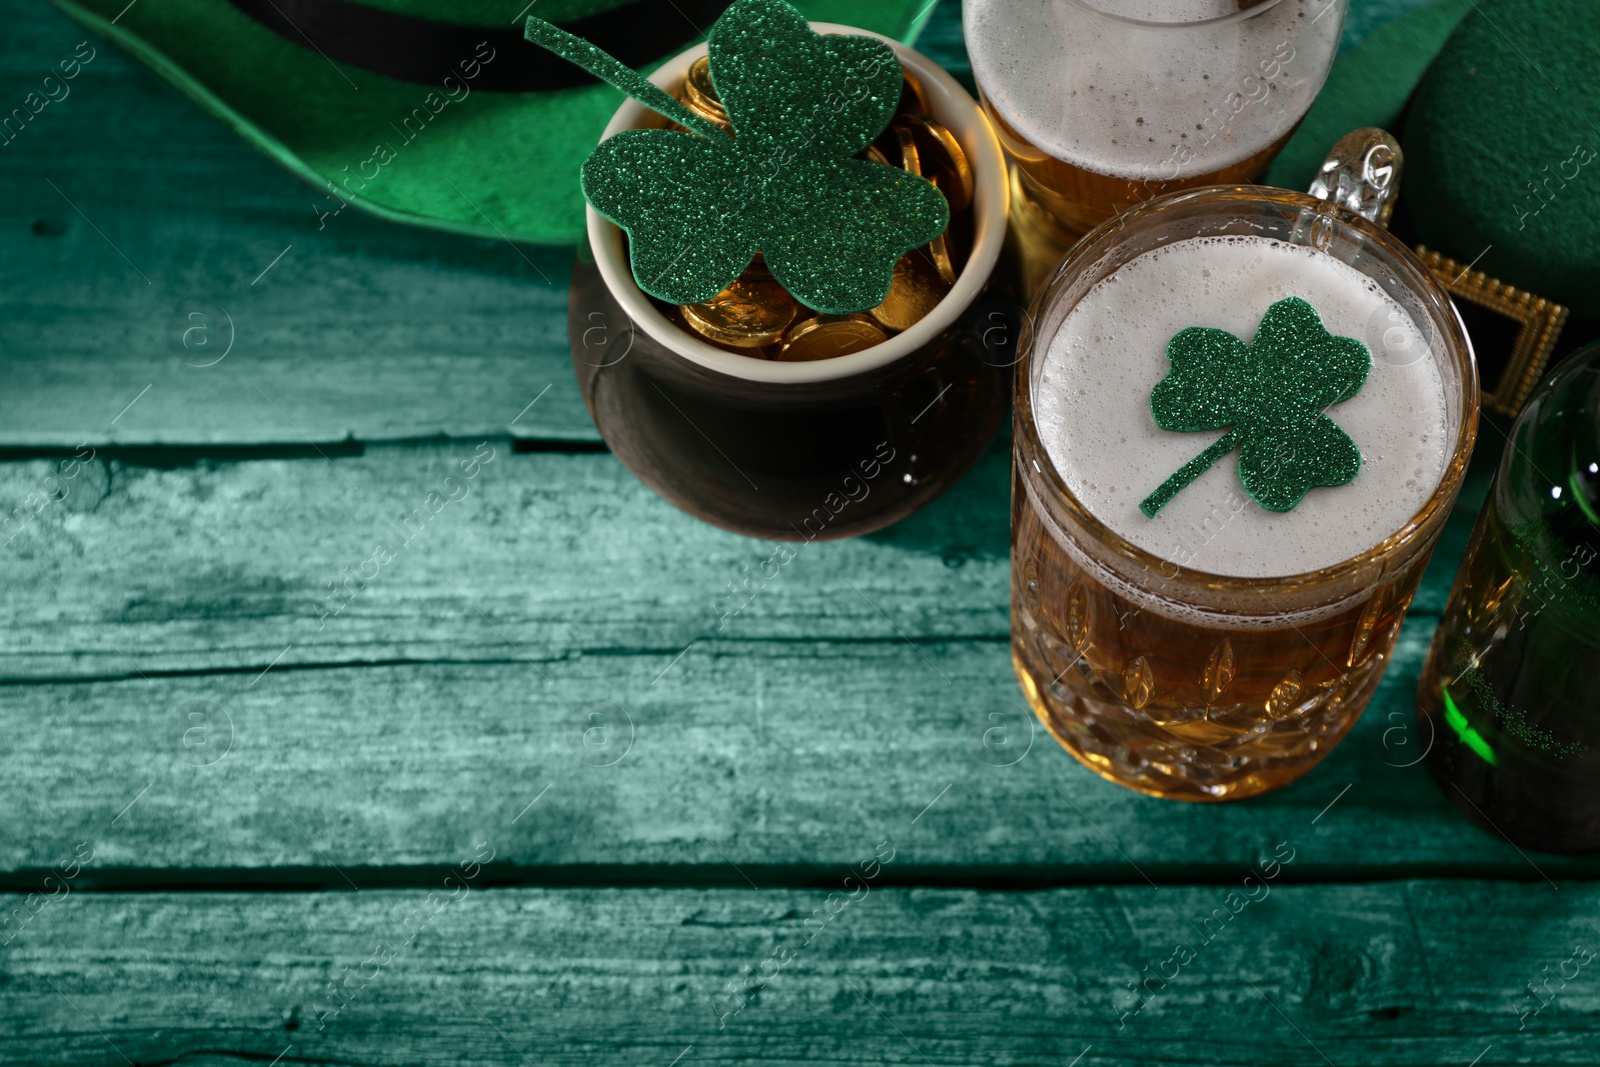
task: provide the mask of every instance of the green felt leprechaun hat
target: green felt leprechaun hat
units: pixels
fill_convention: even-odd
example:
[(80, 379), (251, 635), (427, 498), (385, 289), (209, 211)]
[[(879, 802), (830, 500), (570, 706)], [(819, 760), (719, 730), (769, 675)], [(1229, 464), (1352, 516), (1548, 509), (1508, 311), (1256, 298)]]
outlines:
[[(624, 95), (573, 65), (523, 40), (525, 16), (532, 13), (600, 46), (636, 70), (649, 70), (705, 35), (729, 0), (134, 0), (54, 0), (67, 14), (127, 49), (252, 144), (325, 193), (331, 212), (347, 202), (390, 219), (478, 235), (549, 244), (576, 243), (583, 231), (583, 201), (576, 175)], [(926, 0), (797, 0), (796, 6), (811, 20), (840, 22), (908, 41), (931, 6)]]

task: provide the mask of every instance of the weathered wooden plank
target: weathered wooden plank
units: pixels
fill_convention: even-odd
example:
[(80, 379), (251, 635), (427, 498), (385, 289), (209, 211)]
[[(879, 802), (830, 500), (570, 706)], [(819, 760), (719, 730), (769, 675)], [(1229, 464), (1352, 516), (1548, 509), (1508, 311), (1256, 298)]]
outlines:
[[(713, 529), (664, 504), (607, 454), (515, 454), (500, 440), (370, 449), (363, 455), (154, 468), (71, 458), (0, 464), (0, 612), (0, 679), (132, 676), (142, 673), (404, 660), (467, 661), (504, 656), (508, 643), (535, 660), (556, 660), (582, 649), (633, 648), (677, 652), (698, 639), (1006, 638), (1008, 631), (1008, 444), (998, 439), (969, 475), (932, 507), (865, 539), (782, 548)], [(1462, 514), (1454, 522), (1414, 609), (1426, 614), (1440, 611), (1472, 521)]]
[[(966, 479), (930, 509), (876, 536), (785, 550), (708, 527), (658, 499), (608, 454), (514, 454), (504, 440), (369, 449), (365, 455), (156, 468), (66, 460), (0, 464), (0, 503), (13, 515), (0, 582), (0, 679), (57, 678), (181, 671), (403, 660), (468, 661), (517, 655), (555, 661), (584, 649), (635, 648), (675, 654), (697, 638), (895, 639), (896, 629), (910, 636), (1003, 638), (1007, 632), (1007, 450), (999, 441)], [(395, 555), (388, 563), (372, 562), (379, 542)]]
[[(1239, 862), (1280, 819), (1313, 815), (1350, 784), (1340, 806), (1362, 814), (1320, 869), (1528, 873), (1517, 854), (1461, 822), (1412, 763), (1425, 742), (1409, 726), (1415, 676), (1468, 523), (1456, 522), (1368, 720), (1322, 769), (1280, 798), (1218, 810), (1161, 804), (1100, 784), (1033, 727), (1010, 671), (1008, 648), (1004, 441), (954, 491), (909, 521), (873, 537), (807, 546), (735, 616), (726, 586), (770, 557), (773, 548), (699, 524), (656, 499), (607, 455), (510, 454), (503, 439), (480, 452), (466, 444), (373, 449), (361, 456), (152, 468), (93, 462), (54, 471), (67, 492), (17, 532), (0, 583), (0, 649), (8, 683), (0, 712), (15, 746), (0, 779), (0, 870), (38, 869), (133, 802), (101, 864), (106, 885), (162, 879), (159, 872), (198, 867), (227, 882), (250, 870), (324, 885), (316, 867), (386, 868), (440, 863), (506, 805), (522, 806), (548, 784), (542, 819), (524, 819), (508, 876), (546, 879), (739, 877), (721, 864), (724, 853), (766, 879), (836, 861), (866, 818), (924, 805), (949, 785), (949, 851), (927, 862), (938, 877), (1134, 877), (1099, 830), (1154, 877), (1182, 877)], [(435, 490), (458, 495), (338, 614), (318, 619), (320, 586), (370, 558), (372, 543)], [(581, 742), (602, 704), (630, 717), (637, 744), (615, 768)], [(21, 501), (47, 468), (41, 461), (0, 466), (6, 497)], [(226, 759), (198, 770), (222, 721), (233, 731)], [(488, 451), (473, 477), (446, 484), (446, 475)]]
[[(0, 0), (8, 40), (0, 64), (6, 115), (87, 38), (94, 57), (20, 132), (0, 136), (0, 366), (0, 446), (104, 444), (291, 443), (502, 434), (561, 440), (597, 440), (570, 369), (565, 327), (566, 281), (573, 251), (462, 237), (383, 222), (352, 209), (319, 221), (329, 202), (198, 110), (147, 69), (43, 3)], [(551, 390), (518, 420), (516, 415), (549, 384)]]
[[(851, 858), (879, 826), (915, 823), (926, 836), (895, 870), (906, 880), (1007, 885), (1218, 878), (1307, 825), (1317, 831), (1291, 872), (1297, 879), (1453, 875), (1531, 878), (1600, 874), (1600, 861), (1524, 856), (1460, 817), (1431, 781), (1410, 707), (1429, 625), (1414, 617), (1374, 706), (1330, 758), (1294, 786), (1251, 803), (1200, 806), (1155, 800), (1104, 783), (1066, 755), (1026, 710), (1003, 641), (723, 641), (698, 644), (674, 663), (675, 651), (591, 650), (533, 668), (501, 645), (498, 662), (293, 669), (5, 688), (0, 719), (9, 754), (0, 767), (0, 868), (5, 886), (26, 885), (89, 840), (98, 858), (80, 877), (96, 887), (195, 884), (348, 887), (411, 880), (494, 836), (497, 881), (539, 884), (808, 884)], [(458, 619), (463, 642), (495, 641), (482, 623)]]
[[(45, 908), (0, 956), (0, 1064), (300, 1062), (474, 1064), (1051, 1064), (1563, 1064), (1593, 1064), (1600, 989), (1580, 960), (1592, 959), (1600, 891), (1590, 886), (1419, 882), (1292, 887), (1252, 878), (1255, 902), (1243, 904), (1247, 866), (1217, 886), (1092, 888), (1021, 894), (874, 888), (841, 866), (824, 890), (475, 890), (470, 878), (415, 891), (320, 894), (73, 894)], [(918, 827), (884, 826), (856, 843), (854, 870), (886, 841), (881, 876), (917, 850)], [(1548, 983), (1547, 1006), (1535, 1016), (1527, 985), (1577, 970)], [(1284, 850), (1312, 851), (1309, 829)], [(1140, 1009), (1130, 987), (1143, 980), (1148, 990)]]

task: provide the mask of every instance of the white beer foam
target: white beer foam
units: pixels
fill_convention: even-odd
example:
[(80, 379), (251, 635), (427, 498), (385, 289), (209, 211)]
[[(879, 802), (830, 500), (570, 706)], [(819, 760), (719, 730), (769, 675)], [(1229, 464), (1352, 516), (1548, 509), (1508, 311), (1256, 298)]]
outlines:
[[(1164, 180), (1213, 172), (1251, 157), (1282, 137), (1305, 113), (1322, 84), (1337, 45), (1341, 19), (1332, 9), (1338, 0), (1284, 0), (1256, 16), (1213, 27), (1142, 28), (1085, 11), (1073, 0), (964, 0), (964, 31), (974, 74), (986, 98), (1008, 124), (1044, 152), (1089, 171), (1130, 180)], [(1133, 19), (1174, 23), (1192, 22), (1238, 12), (1236, 0), (1085, 0), (1101, 10)]]
[[(1401, 306), (1358, 270), (1325, 253), (1262, 236), (1191, 238), (1139, 256), (1093, 287), (1067, 316), (1048, 347), (1032, 397), (1039, 436), (1053, 465), (1080, 503), (1122, 538), (1185, 569), (1241, 577), (1280, 577), (1309, 572), (1349, 559), (1396, 532), (1418, 511), (1442, 479), (1449, 445), (1445, 384), (1436, 353)], [(1237, 449), (1182, 489), (1152, 520), (1138, 510), (1141, 501), (1225, 432), (1172, 432), (1157, 428), (1150, 411), (1150, 391), (1171, 369), (1165, 350), (1171, 338), (1186, 326), (1214, 326), (1250, 342), (1269, 305), (1292, 295), (1309, 301), (1332, 334), (1360, 339), (1376, 357), (1359, 394), (1325, 412), (1354, 440), (1362, 455), (1361, 472), (1345, 486), (1313, 488), (1293, 510), (1281, 514), (1263, 509), (1247, 496), (1237, 474)], [(1402, 347), (1386, 349), (1383, 340), (1400, 334)]]

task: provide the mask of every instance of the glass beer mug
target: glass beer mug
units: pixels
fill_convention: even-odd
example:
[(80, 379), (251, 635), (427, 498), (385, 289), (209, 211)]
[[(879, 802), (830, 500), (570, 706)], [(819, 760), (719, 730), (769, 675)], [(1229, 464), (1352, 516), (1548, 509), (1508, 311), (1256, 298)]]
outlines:
[(1348, 0), (1060, 0), (1051, 4), (1010, 0), (964, 0), (964, 30), (979, 95), (1013, 164), (1019, 211), (1034, 208), (1066, 238), (1076, 237), (1124, 208), (1168, 191), (1254, 180), (1284, 145), (1320, 90), (1336, 53)]
[(979, 96), (1010, 161), (1011, 223), (1001, 275), (1025, 303), (1081, 235), (1124, 208), (1170, 191), (1254, 181), (1287, 142), (1320, 90), (1335, 55), (1348, 0), (1058, 0), (1031, 4), (1016, 0), (964, 0), (964, 30)]
[[(1470, 343), (1445, 291), (1407, 248), (1383, 229), (1399, 171), (1398, 146), (1383, 132), (1367, 129), (1341, 140), (1309, 195), (1259, 187), (1220, 187), (1169, 194), (1119, 215), (1084, 238), (1036, 298), (1023, 336), (1016, 388), (1012, 520), (1012, 652), (1017, 675), (1035, 711), (1069, 753), (1106, 779), (1147, 794), (1194, 801), (1238, 800), (1280, 787), (1307, 772), (1343, 737), (1371, 696), (1386, 665), (1405, 612), (1458, 491), (1475, 436), (1479, 388)], [(1150, 390), (1170, 371), (1166, 343), (1188, 325), (1227, 330), (1248, 344), (1269, 305), (1289, 295), (1310, 301), (1330, 334), (1360, 339), (1372, 356), (1364, 386), (1326, 412), (1362, 450), (1360, 474), (1343, 486), (1312, 489), (1291, 511), (1268, 511), (1246, 496), (1233, 452), (1190, 481), (1150, 518), (1139, 500), (1219, 435), (1162, 431), (1151, 419)]]

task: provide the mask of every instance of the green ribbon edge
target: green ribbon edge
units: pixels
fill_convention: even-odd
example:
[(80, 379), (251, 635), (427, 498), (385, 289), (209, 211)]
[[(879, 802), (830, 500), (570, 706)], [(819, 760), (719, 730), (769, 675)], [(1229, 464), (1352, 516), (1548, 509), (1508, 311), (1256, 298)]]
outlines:
[(1387, 23), (1337, 59), (1304, 121), (1260, 181), (1264, 184), (1304, 192), (1316, 175), (1330, 147), (1351, 130), (1373, 126), (1391, 130), (1421, 80), (1461, 19), (1473, 9), (1473, 0), (1438, 0)]

